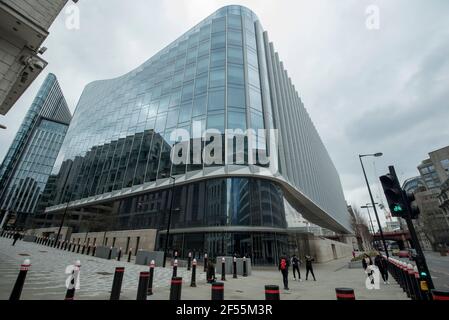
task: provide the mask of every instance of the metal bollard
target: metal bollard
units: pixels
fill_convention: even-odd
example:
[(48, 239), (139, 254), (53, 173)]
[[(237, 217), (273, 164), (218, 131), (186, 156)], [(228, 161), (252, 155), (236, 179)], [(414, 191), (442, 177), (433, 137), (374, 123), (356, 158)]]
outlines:
[(79, 260), (78, 259), (75, 263), (75, 267), (73, 271), (72, 270), (71, 280), (66, 292), (65, 299), (63, 300), (74, 300), (75, 293), (76, 289), (76, 284), (78, 280), (79, 271), (80, 271), (81, 264)]
[(113, 249), (112, 245), (109, 249), (108, 258), (108, 260), (111, 260), (112, 254), (112, 247)]
[(71, 245), (73, 245), (72, 252), (75, 252), (76, 246), (76, 244), (73, 240), (73, 244)]
[(130, 262), (131, 261), (132, 249), (132, 248), (129, 250), (127, 262)]
[(224, 283), (222, 282), (213, 282), (211, 288), (211, 300), (224, 300)]
[(336, 296), (337, 300), (355, 300), (355, 296), (354, 291), (352, 288), (336, 288)]
[(23, 263), (21, 264), (19, 274), (17, 278), (14, 286), (10, 296), (9, 300), (14, 301), (20, 300), (20, 298), (27, 273), (31, 265), (30, 261), (29, 259), (25, 259)]
[(234, 255), (233, 260), (233, 278), (235, 278), (236, 280), (237, 276), (237, 259)]
[(116, 267), (111, 291), (110, 300), (119, 300), (121, 291), (123, 277), (125, 268), (123, 267)]
[(77, 255), (80, 251), (80, 247), (82, 245), (78, 243), (77, 248), (76, 254), (77, 252)]
[(175, 259), (173, 265), (173, 269), (172, 278), (177, 277), (177, 271), (178, 261), (179, 260)]
[(171, 279), (171, 283), (169, 300), (181, 300), (182, 279), (181, 277), (180, 277), (174, 277)]
[(149, 275), (149, 279), (147, 291), (147, 295), (152, 295), (153, 293), (153, 281), (154, 275), (155, 261), (153, 260), (151, 260), (150, 264)]
[(146, 300), (147, 294), (148, 283), (149, 277), (149, 272), (145, 271), (146, 272), (140, 272), (140, 274), (138, 286), (137, 296), (136, 300)]
[(117, 258), (117, 261), (120, 261), (122, 252), (122, 248), (120, 246)]
[(431, 291), (433, 299), (433, 300), (442, 301), (449, 301), (449, 293), (448, 291), (444, 291), (432, 289)]
[(222, 272), (221, 279), (222, 281), (226, 281), (226, 275), (225, 277), (226, 272), (225, 265), (225, 259), (226, 258), (222, 257)]
[(208, 257), (206, 252), (204, 255), (204, 272), (207, 272), (207, 265)]
[(67, 239), (64, 243), (64, 249), (66, 252), (68, 247), (68, 243)]
[(90, 255), (91, 245), (88, 245), (86, 253), (86, 255), (90, 256), (88, 255)]
[(265, 300), (280, 300), (280, 295), (279, 286), (275, 285), (265, 285)]
[(95, 256), (96, 250), (96, 245), (94, 245), (92, 253), (92, 256)]
[(195, 259), (193, 259), (192, 265), (192, 269), (191, 282), (190, 287), (196, 287), (196, 270), (197, 260)]
[(82, 256), (85, 252), (85, 248), (86, 248), (85, 244), (83, 244), (81, 252)]
[(243, 277), (247, 277), (248, 276), (247, 271), (247, 261), (245, 255), (243, 258)]
[(192, 252), (189, 252), (188, 254), (187, 267), (187, 271), (190, 271), (191, 269), (191, 268)]
[(407, 271), (411, 289), (411, 298), (414, 300), (418, 300), (418, 296), (417, 291), (418, 289), (416, 285), (414, 274), (414, 270), (412, 265), (408, 263), (407, 267)]

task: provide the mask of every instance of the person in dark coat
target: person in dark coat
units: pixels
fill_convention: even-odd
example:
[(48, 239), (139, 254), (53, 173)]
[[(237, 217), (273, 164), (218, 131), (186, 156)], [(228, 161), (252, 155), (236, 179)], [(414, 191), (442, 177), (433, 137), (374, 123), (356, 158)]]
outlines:
[(386, 260), (378, 253), (375, 258), (374, 263), (378, 268), (382, 277), (384, 284), (388, 284), (388, 272)]
[(312, 256), (307, 255), (305, 256), (306, 264), (306, 280), (308, 280), (308, 277), (309, 271), (313, 277), (314, 281), (316, 281), (316, 279), (313, 270), (312, 262), (316, 261), (315, 260)]
[(207, 272), (206, 277), (207, 275), (207, 281), (208, 283), (212, 283), (216, 281), (215, 272), (215, 266), (212, 260), (213, 259), (209, 259), (207, 263)]
[(15, 232), (15, 234), (13, 236), (13, 241), (12, 246), (14, 246), (17, 241), (21, 236), (19, 232)]
[(301, 281), (300, 266), (300, 262), (299, 258), (295, 255), (294, 254), (291, 260), (291, 263), (293, 268), (293, 272), (294, 280), (296, 280), (296, 272), (298, 273), (298, 277), (299, 281)]
[(290, 265), (290, 262), (287, 256), (285, 254), (279, 258), (279, 265), (278, 267), (282, 274), (283, 278), (284, 289), (287, 290), (289, 290), (288, 283), (288, 269)]

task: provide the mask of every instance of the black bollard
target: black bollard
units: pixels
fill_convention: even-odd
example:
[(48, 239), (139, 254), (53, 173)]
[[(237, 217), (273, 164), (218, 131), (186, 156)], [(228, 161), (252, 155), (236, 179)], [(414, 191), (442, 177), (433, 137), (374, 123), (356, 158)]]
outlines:
[(92, 253), (92, 256), (95, 256), (96, 250), (96, 245), (94, 245)]
[(123, 277), (125, 268), (123, 267), (116, 267), (115, 270), (111, 292), (110, 300), (119, 300), (121, 291)]
[(248, 276), (247, 271), (247, 261), (245, 255), (243, 258), (243, 277), (247, 277)]
[(213, 282), (211, 288), (211, 300), (224, 300), (224, 283), (222, 282)]
[(84, 243), (81, 251), (81, 254), (84, 254), (85, 252), (85, 247), (86, 247)]
[(336, 288), (336, 296), (337, 300), (355, 300), (355, 296), (354, 291), (352, 288)]
[(122, 248), (120, 246), (117, 258), (117, 261), (120, 261), (122, 252)]
[(181, 277), (180, 277), (174, 277), (171, 279), (171, 283), (169, 300), (181, 300), (182, 279)]
[(64, 301), (65, 300), (74, 300), (75, 293), (76, 287), (76, 283), (78, 280), (79, 273), (81, 265), (80, 261), (78, 259), (75, 263), (75, 266), (73, 271), (72, 272), (71, 279), (68, 287), (66, 293)]
[(108, 260), (111, 260), (112, 252), (112, 247), (110, 247), (108, 256)]
[(64, 243), (64, 249), (66, 252), (68, 247), (68, 243), (67, 239)]
[(17, 278), (14, 286), (10, 296), (9, 300), (14, 301), (20, 300), (20, 298), (27, 273), (31, 265), (30, 261), (29, 259), (25, 259), (23, 263), (22, 265), (21, 263), (19, 274)]
[(129, 250), (127, 262), (130, 262), (131, 261), (132, 249), (132, 248)]
[(178, 261), (179, 260), (175, 259), (173, 265), (173, 269), (172, 278), (177, 277), (177, 271)]
[(237, 278), (237, 259), (234, 255), (233, 260), (233, 278)]
[(72, 250), (70, 251), (75, 252), (76, 245), (74, 241), (72, 243)]
[(148, 283), (149, 277), (149, 272), (145, 272), (140, 272), (140, 274), (138, 286), (137, 296), (136, 300), (146, 300), (147, 294)]
[(90, 256), (88, 255), (90, 255), (91, 245), (88, 245), (86, 255)]
[(225, 265), (225, 259), (226, 258), (222, 257), (222, 272), (221, 279), (222, 281), (226, 281), (226, 275), (225, 277), (226, 272)]
[(152, 295), (153, 293), (153, 281), (154, 275), (155, 261), (153, 260), (151, 260), (150, 264), (149, 275), (149, 279), (147, 291), (147, 295)]
[(187, 267), (187, 271), (190, 271), (191, 270), (191, 266), (192, 252), (189, 252), (188, 254)]
[(207, 265), (208, 257), (206, 252), (204, 255), (204, 272), (207, 272)]
[(76, 254), (77, 252), (77, 255), (80, 251), (80, 247), (82, 245), (78, 243), (77, 248)]
[(196, 287), (196, 269), (197, 261), (198, 260), (194, 259), (193, 258), (192, 267), (191, 283), (190, 286), (192, 287)]
[(417, 290), (417, 299), (420, 300), (425, 300), (426, 298), (426, 297), (422, 295), (420, 288), (419, 272), (418, 271), (417, 266), (414, 266), (414, 273), (415, 283)]
[(280, 300), (280, 295), (279, 286), (275, 285), (265, 285), (265, 300)]

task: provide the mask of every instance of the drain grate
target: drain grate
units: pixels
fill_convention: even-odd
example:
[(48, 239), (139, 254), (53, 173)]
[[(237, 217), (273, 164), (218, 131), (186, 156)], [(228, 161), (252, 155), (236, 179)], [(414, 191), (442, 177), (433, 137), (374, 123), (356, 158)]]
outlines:
[(97, 272), (97, 274), (104, 275), (111, 275), (114, 273), (104, 272)]
[(24, 256), (30, 256), (30, 255), (25, 253), (21, 253), (17, 255)]

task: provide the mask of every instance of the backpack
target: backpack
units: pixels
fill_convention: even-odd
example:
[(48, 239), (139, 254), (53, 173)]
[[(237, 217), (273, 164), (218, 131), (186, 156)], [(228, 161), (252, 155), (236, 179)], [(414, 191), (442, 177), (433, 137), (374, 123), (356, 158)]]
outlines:
[(287, 263), (285, 258), (282, 258), (280, 264), (280, 266), (281, 270), (285, 270), (287, 266)]

